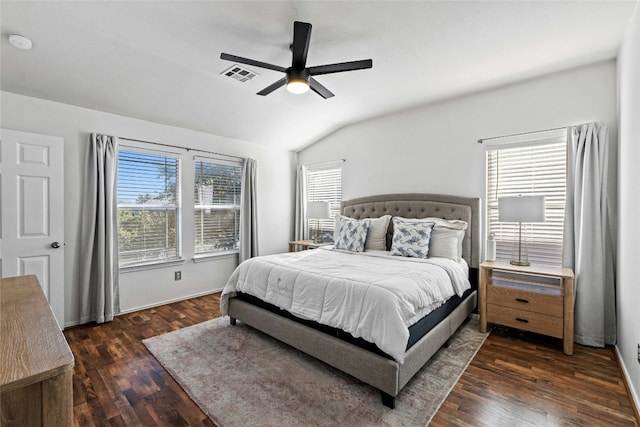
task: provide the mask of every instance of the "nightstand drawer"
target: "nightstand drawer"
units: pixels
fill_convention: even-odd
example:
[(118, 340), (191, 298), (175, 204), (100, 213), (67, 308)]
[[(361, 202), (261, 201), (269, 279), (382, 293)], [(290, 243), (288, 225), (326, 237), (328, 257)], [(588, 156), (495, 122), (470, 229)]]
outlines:
[(535, 292), (519, 289), (500, 286), (488, 286), (487, 291), (487, 303), (490, 304), (514, 308), (518, 310), (523, 310), (556, 316), (561, 318), (563, 315), (563, 301), (560, 289), (558, 289), (556, 294)]
[(559, 338), (563, 338), (563, 316), (560, 317), (543, 314), (491, 304), (487, 304), (487, 321), (529, 331)]

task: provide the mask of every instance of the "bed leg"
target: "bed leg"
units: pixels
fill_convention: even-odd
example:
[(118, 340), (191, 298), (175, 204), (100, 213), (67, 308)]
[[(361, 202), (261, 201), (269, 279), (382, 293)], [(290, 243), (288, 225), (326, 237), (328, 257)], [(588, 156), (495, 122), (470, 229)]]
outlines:
[(389, 409), (394, 409), (395, 407), (395, 397), (388, 394), (382, 391), (381, 392), (382, 402), (384, 406), (391, 408)]
[(236, 325), (236, 318), (230, 317), (230, 325)]
[(443, 345), (444, 348), (449, 348), (451, 344), (451, 338), (450, 338), (448, 339), (447, 339)]

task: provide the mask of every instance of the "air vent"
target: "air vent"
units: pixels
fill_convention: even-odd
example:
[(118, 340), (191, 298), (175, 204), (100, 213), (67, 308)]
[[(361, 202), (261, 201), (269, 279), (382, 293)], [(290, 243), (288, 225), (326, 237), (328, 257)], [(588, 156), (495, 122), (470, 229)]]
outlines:
[(248, 70), (236, 64), (221, 73), (221, 74), (242, 82), (246, 82), (252, 79), (258, 75), (257, 73)]

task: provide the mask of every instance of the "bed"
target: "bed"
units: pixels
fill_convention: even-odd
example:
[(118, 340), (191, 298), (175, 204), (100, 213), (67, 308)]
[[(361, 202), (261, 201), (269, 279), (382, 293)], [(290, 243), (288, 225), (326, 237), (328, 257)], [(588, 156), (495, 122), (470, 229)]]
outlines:
[[(221, 302), (222, 313), (230, 315), (231, 325), (239, 320), (340, 370), (380, 390), (383, 404), (391, 408), (395, 405), (395, 398), (402, 389), (439, 348), (444, 345), (475, 308), (477, 303), (477, 283), (480, 254), (480, 199), (445, 195), (415, 194), (394, 194), (365, 197), (342, 202), (341, 214), (355, 220), (377, 218), (387, 215), (404, 218), (439, 218), (450, 221), (464, 221), (467, 225), (461, 245), (461, 263), (465, 265), (468, 276), (469, 289), (454, 291), (455, 295), (427, 316), (407, 327), (409, 344), (400, 353), (392, 347), (384, 348), (385, 343), (360, 331), (348, 333), (331, 324), (318, 324), (312, 314), (303, 316), (295, 315), (257, 297), (258, 293), (236, 292), (233, 282), (236, 271), (225, 288)], [(321, 249), (315, 249), (304, 254), (290, 254), (297, 261), (307, 257), (320, 267), (322, 262), (331, 263), (336, 255)], [(384, 237), (386, 247), (391, 248), (395, 221), (390, 221)], [(249, 264), (249, 269), (267, 261), (277, 261), (286, 263), (286, 256), (275, 256)], [(318, 282), (326, 279), (325, 293), (333, 282), (322, 274), (309, 272), (311, 278), (316, 277)], [(365, 328), (374, 335), (388, 323), (381, 325), (378, 320), (378, 326)], [(299, 272), (278, 274), (278, 281), (287, 276), (298, 277)], [(399, 336), (398, 331), (389, 330), (381, 335)], [(419, 264), (419, 268), (433, 269)], [(380, 314), (369, 317), (380, 319)], [(396, 264), (395, 269), (404, 268)], [(396, 222), (398, 229), (403, 225)]]

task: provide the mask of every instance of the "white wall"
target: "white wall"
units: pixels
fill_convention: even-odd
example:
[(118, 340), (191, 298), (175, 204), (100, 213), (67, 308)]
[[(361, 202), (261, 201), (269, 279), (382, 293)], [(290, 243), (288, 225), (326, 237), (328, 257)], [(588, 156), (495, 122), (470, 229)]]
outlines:
[(593, 121), (602, 121), (609, 124), (613, 172), (615, 177), (616, 144), (617, 136), (616, 87), (616, 61), (607, 61), (585, 67), (554, 74), (503, 87), (413, 109), (351, 125), (342, 129), (299, 152), (299, 163), (305, 164), (342, 158), (346, 159), (343, 168), (343, 198), (348, 199), (368, 195), (403, 192), (429, 192), (484, 197), (485, 185), (485, 158), (483, 145), (477, 143), (477, 139), (552, 128)]
[(346, 160), (343, 166), (343, 199), (379, 194), (413, 192), (450, 194), (486, 198), (485, 149), (478, 139), (547, 129), (596, 121), (608, 123), (610, 134), (609, 172), (609, 189), (611, 214), (615, 219), (617, 202), (616, 172), (617, 152), (616, 62), (610, 60), (509, 85), (357, 123), (339, 130), (298, 153), (298, 163), (306, 164), (342, 158)]
[(619, 194), (617, 279), (618, 283), (617, 296), (618, 340), (617, 349), (636, 404), (636, 408), (640, 409), (640, 362), (637, 355), (637, 347), (640, 343), (640, 283), (637, 266), (640, 256), (640, 222), (640, 192), (637, 187), (640, 180), (640, 49), (640, 6), (636, 6), (635, 12), (627, 32), (618, 58), (620, 134), (618, 175), (619, 179)]
[[(77, 323), (79, 319), (77, 260), (80, 256), (78, 227), (81, 209), (81, 179), (84, 171), (85, 149), (89, 133), (94, 132), (218, 152), (241, 157), (251, 157), (257, 160), (259, 249), (261, 255), (285, 251), (291, 234), (293, 189), (293, 169), (296, 155), (290, 152), (186, 129), (149, 122), (88, 109), (9, 93), (0, 92), (1, 112), (0, 127), (4, 128), (64, 137), (65, 143), (65, 325)], [(220, 290), (237, 264), (237, 257), (229, 257), (195, 264), (191, 259), (192, 249), (184, 248), (183, 253), (188, 260), (180, 267), (167, 267), (121, 274), (121, 310), (127, 311)], [(178, 269), (182, 271), (182, 281), (174, 281), (173, 272)], [(185, 218), (184, 228), (192, 228), (189, 218)]]

